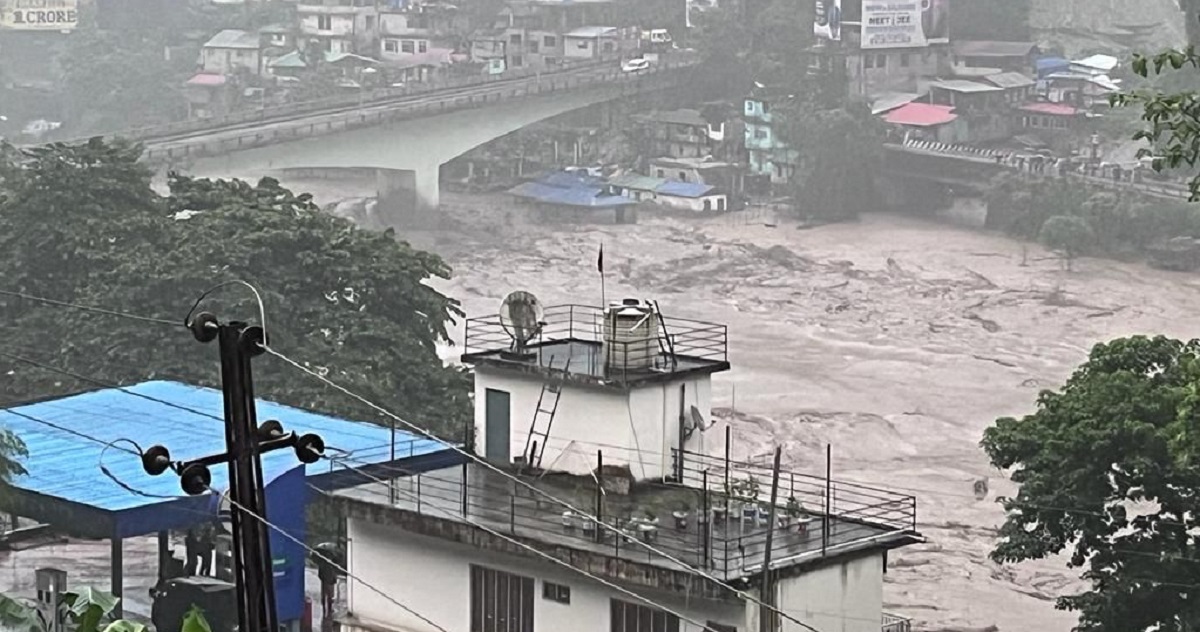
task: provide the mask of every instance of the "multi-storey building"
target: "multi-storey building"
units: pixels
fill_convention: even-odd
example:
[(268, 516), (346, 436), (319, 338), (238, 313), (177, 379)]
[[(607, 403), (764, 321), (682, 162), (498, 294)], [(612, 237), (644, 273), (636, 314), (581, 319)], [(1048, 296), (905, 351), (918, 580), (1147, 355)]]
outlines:
[(781, 472), (773, 491), (771, 468), (729, 458), (733, 432), (712, 414), (712, 375), (728, 370), (725, 326), (664, 316), (656, 301), (622, 300), (601, 308), (571, 305), (540, 308), (518, 294), (497, 317), (468, 319), (463, 360), (475, 368), (475, 417), (463, 449), (471, 456), (462, 464), (417, 475), (379, 469), (361, 486), (335, 494), (347, 517), (349, 582), (347, 615), (340, 622), (348, 632), (430, 632), (441, 628), (469, 632), (653, 632), (758, 630), (760, 613), (785, 612), (777, 629), (797, 632), (803, 623), (818, 630), (908, 632), (908, 620), (883, 613), (883, 582), (889, 550), (923, 540), (915, 529), (915, 500), (908, 496), (796, 472)]
[(373, 56), (378, 36), (379, 13), (375, 0), (300, 0), (296, 6), (296, 14), (299, 25), (299, 42), (303, 51), (315, 49), (336, 54), (349, 53)]

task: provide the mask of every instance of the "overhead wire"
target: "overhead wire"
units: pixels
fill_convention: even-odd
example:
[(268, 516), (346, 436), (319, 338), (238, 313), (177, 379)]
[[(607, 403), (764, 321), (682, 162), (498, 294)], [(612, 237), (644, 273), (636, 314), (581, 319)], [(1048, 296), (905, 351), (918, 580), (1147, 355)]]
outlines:
[[(265, 334), (266, 328), (265, 306), (260, 293), (252, 284), (240, 279), (220, 283), (205, 290), (194, 303), (182, 323), (176, 321), (54, 299), (17, 291), (0, 289), (0, 295), (48, 305), (155, 324), (173, 326), (186, 326), (190, 317), (204, 300), (214, 292), (230, 285), (239, 284), (248, 288), (254, 296), (259, 308), (259, 314)], [(0, 356), (105, 388), (114, 388), (133, 396), (225, 423), (223, 418), (169, 401), (133, 391), (119, 385), (101, 381), (24, 357), (0, 351)], [(393, 414), (280, 353), (267, 345), (262, 345), (265, 350), (305, 373), (350, 396), (428, 437), (468, 456), (472, 456)], [(29, 415), (6, 409), (10, 413), (99, 443), (109, 449), (117, 442), (127, 441), (136, 446), (132, 440), (124, 439), (108, 442)], [(1090, 510), (1040, 505), (1007, 499), (1008, 504), (1018, 507), (1104, 517), (1103, 513)], [(972, 499), (972, 495), (910, 487), (890, 486), (897, 490), (939, 496)], [(137, 490), (123, 483), (101, 464), (101, 471), (128, 492), (145, 496), (162, 497)], [(662, 552), (657, 553), (721, 585), (720, 581)], [(1125, 553), (1159, 558), (1158, 554), (1129, 550), (1116, 550)], [(1200, 559), (1183, 556), (1168, 556), (1168, 558), (1200, 563)], [(1189, 527), (1185, 522), (1166, 519), (1160, 523)], [(511, 478), (535, 491), (540, 491), (512, 476)], [(603, 528), (612, 528), (585, 514)], [(477, 458), (472, 459), (486, 466), (491, 465)], [(737, 588), (725, 586), (738, 594)], [(541, 492), (553, 501), (558, 499)], [(132, 454), (140, 453), (124, 449)], [(802, 622), (792, 621), (803, 626)], [(493, 467), (499, 473), (506, 474)]]
[[(262, 348), (269, 354), (277, 358), (380, 413), (411, 429), (418, 434), (443, 445), (485, 468), (553, 502), (595, 524), (597, 528), (613, 532), (618, 530), (594, 516), (553, 495), (548, 493), (465, 450), (438, 437), (426, 429), (400, 417), (385, 408), (325, 377), (276, 350), (268, 344), (262, 344)], [(784, 612), (749, 593), (694, 566), (648, 543), (634, 539), (636, 545), (673, 563), (693, 574), (706, 579), (745, 600), (768, 609), (782, 617), (812, 632), (821, 632), (808, 624)]]
[(22, 292), (0, 289), (0, 295), (8, 296), (59, 307), (64, 307), (87, 312), (100, 314), (144, 322), (179, 327), (182, 323), (161, 318), (148, 317), (115, 310), (80, 304), (42, 297)]
[(241, 504), (231, 498), (227, 498), (231, 506), (278, 533), (283, 537), (300, 546), (307, 552), (350, 578), (366, 587), (384, 599), (427, 624), (442, 632), (449, 632), (447, 629), (406, 605), (372, 584), (363, 580), (352, 573), (344, 566), (338, 564), (324, 553), (308, 545), (285, 530)]
[[(550, 555), (526, 543), (463, 516), (462, 520), (466, 523), (548, 561), (580, 574), (607, 587), (644, 604), (672, 615), (683, 621), (696, 626), (701, 630), (708, 629), (707, 625), (689, 617), (667, 606), (639, 594), (635, 592)], [(435, 509), (445, 515), (454, 518), (454, 513), (434, 505)], [(401, 493), (412, 498), (412, 493), (405, 490), (396, 490)]]

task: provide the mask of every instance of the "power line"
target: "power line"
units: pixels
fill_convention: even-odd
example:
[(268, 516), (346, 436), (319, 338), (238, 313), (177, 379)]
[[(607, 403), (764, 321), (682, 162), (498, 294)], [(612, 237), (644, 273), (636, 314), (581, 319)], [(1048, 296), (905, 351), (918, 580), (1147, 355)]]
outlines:
[[(462, 516), (463, 521), (493, 536), (504, 540), (553, 563), (583, 575), (609, 588), (638, 601), (672, 615), (703, 630), (708, 629), (708, 626), (668, 607), (603, 578), (565, 562), (515, 538), (506, 535), (496, 530)], [(454, 514), (446, 509), (434, 506), (435, 509), (452, 518)], [(353, 470), (370, 479), (375, 478), (357, 470)], [(397, 490), (412, 498), (411, 494), (403, 490)], [(387, 483), (378, 478), (376, 482)], [(372, 493), (383, 495), (378, 492), (367, 492)]]
[(92, 306), (79, 304), (47, 298), (10, 290), (0, 290), (0, 295), (8, 296), (59, 307), (63, 307), (121, 318), (169, 326), (182, 327), (184, 323), (160, 318), (142, 316), (129, 313)]
[[(529, 483), (504, 471), (473, 454), (438, 437), (426, 429), (404, 419), (362, 396), (357, 394), (295, 361), (266, 344), (262, 344), (264, 351), (280, 359), (308, 375), (349, 396), (409, 428), (428, 439), (435, 441), (464, 456), (470, 460), (527, 489), (552, 501), (595, 524), (597, 528), (615, 532), (615, 528), (606, 524), (595, 516), (579, 509), (567, 502), (533, 486)], [(647, 543), (634, 539), (637, 545), (674, 563), (694, 574), (728, 590), (738, 597), (773, 611), (788, 620), (812, 632), (821, 632), (811, 626), (746, 592)]]
[(134, 391), (123, 386), (100, 380), (18, 355), (10, 353), (0, 349), (0, 356), (80, 381), (104, 388), (116, 389), (129, 395), (177, 409), (224, 423), (224, 419), (215, 415), (166, 400)]
[(348, 569), (338, 564), (323, 553), (309, 546), (305, 543), (276, 525), (232, 499), (228, 498), (230, 504), (244, 514), (249, 516), (275, 531), (287, 539), (300, 546), (308, 552), (331, 566), (348, 577), (367, 587), (381, 597), (441, 632), (449, 632), (444, 628), (423, 615), (417, 612), (375, 586), (350, 573)]

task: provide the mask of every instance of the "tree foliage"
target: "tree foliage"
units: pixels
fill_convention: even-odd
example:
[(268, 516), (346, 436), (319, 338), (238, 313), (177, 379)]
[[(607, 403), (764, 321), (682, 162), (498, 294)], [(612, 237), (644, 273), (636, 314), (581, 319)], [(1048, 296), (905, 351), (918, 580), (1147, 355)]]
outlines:
[[(1155, 156), (1154, 167), (1158, 169), (1195, 168), (1200, 160), (1200, 94), (1194, 89), (1200, 68), (1200, 57), (1190, 44), (1185, 50), (1168, 50), (1153, 56), (1135, 55), (1131, 68), (1136, 76), (1144, 78), (1175, 76), (1174, 86), (1162, 87), (1151, 86), (1112, 95), (1112, 104), (1117, 107), (1134, 106), (1142, 108), (1142, 120), (1146, 127), (1135, 134), (1133, 139), (1147, 141), (1151, 147), (1139, 151), (1140, 156)], [(1200, 201), (1200, 174), (1190, 181), (1191, 201)]]
[(1060, 254), (1064, 262), (1064, 266), (1069, 270), (1074, 258), (1086, 252), (1092, 245), (1095, 239), (1095, 235), (1089, 222), (1083, 217), (1067, 215), (1057, 215), (1048, 219), (1043, 225), (1039, 233), (1039, 240), (1050, 249)]
[(1200, 419), (1200, 341), (1185, 342), (1159, 336), (1122, 339), (1095, 346), (1086, 360), (1059, 391), (1044, 391), (1038, 396), (1036, 412), (1021, 419), (1002, 418), (986, 431), (981, 445), (995, 467), (1008, 470), (1020, 489), (1016, 497), (1000, 499), (1008, 515), (992, 557), (1003, 564), (1039, 559), (1065, 551), (1071, 568), (1080, 568), (1091, 589), (1058, 599), (1058, 608), (1079, 612), (1078, 632), (1157, 629), (1161, 632), (1188, 632), (1200, 628), (1200, 611), (1194, 605), (1194, 587), (1200, 583), (1200, 542), (1196, 533), (1198, 514)]
[[(67, 632), (147, 632), (147, 625), (133, 621), (114, 617), (113, 613), (121, 599), (110, 593), (87, 587), (63, 594), (59, 609), (64, 616)], [(22, 600), (0, 594), (0, 626), (13, 632), (45, 632), (50, 629), (49, 623), (33, 605)], [(200, 610), (193, 606), (183, 621), (182, 630), (186, 632), (211, 632), (211, 628)]]
[[(25, 152), (19, 164), (7, 166), (6, 190), (0, 197), (0, 267), (7, 289), (179, 321), (203, 290), (228, 280), (242, 279), (261, 289), (272, 346), (388, 409), (457, 438), (469, 411), (469, 377), (461, 370), (443, 367), (436, 346), (448, 341), (447, 320), (461, 316), (457, 303), (426, 285), (430, 279), (448, 277), (450, 270), (437, 256), (414, 249), (390, 232), (368, 232), (322, 212), (307, 195), (296, 195), (268, 177), (257, 183), (195, 179), (172, 173), (166, 198), (150, 188), (150, 172), (137, 162), (139, 147), (126, 143), (94, 140), (80, 145), (53, 145)], [(128, 383), (157, 378), (214, 386), (220, 382), (213, 348), (196, 343), (185, 330), (6, 298), (0, 305), (8, 334), (0, 349), (108, 382)], [(279, 362), (265, 359), (255, 363), (258, 395), (293, 405), (366, 419), (378, 419), (378, 414)], [(42, 397), (95, 387), (8, 359), (0, 363), (6, 392), (12, 400)], [(202, 306), (225, 319), (258, 319), (258, 308), (249, 293), (232, 287), (220, 291)]]
[(1164, 241), (1179, 237), (1200, 238), (1200, 212), (1193, 205), (1150, 197), (1135, 191), (1107, 192), (1093, 192), (1088, 184), (1060, 178), (1030, 179), (1013, 174), (1004, 174), (994, 181), (985, 196), (988, 226), (1025, 239), (1039, 238), (1046, 223), (1054, 216), (1080, 217), (1088, 223), (1093, 233), (1093, 246), (1097, 254), (1122, 256), (1139, 254)]
[(791, 181), (792, 195), (798, 212), (805, 218), (819, 220), (839, 220), (855, 218), (859, 213), (877, 209), (880, 204), (875, 178), (881, 157), (884, 134), (878, 119), (872, 116), (868, 107), (858, 104), (836, 109), (821, 109), (810, 100), (794, 99), (774, 111), (779, 136), (799, 153), (796, 172)]

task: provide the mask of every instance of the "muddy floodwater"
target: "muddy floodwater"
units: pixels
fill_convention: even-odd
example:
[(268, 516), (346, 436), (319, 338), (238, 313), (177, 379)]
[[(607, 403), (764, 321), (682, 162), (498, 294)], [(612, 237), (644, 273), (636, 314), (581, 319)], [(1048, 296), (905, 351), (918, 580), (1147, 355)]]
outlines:
[[(437, 251), (454, 267), (456, 277), (437, 286), (460, 301), (470, 316), (493, 314), (505, 294), (518, 288), (534, 292), (546, 303), (601, 303), (596, 251), (604, 243), (608, 297), (634, 296), (657, 299), (666, 314), (728, 324), (731, 370), (714, 378), (714, 407), (735, 426), (734, 456), (753, 457), (782, 444), (788, 468), (822, 473), (824, 444), (832, 444), (835, 477), (904, 491), (918, 497), (919, 526), (930, 542), (892, 553), (885, 591), (886, 610), (914, 618), (918, 629), (1069, 630), (1075, 617), (1055, 610), (1052, 599), (1079, 586), (1062, 558), (1003, 568), (987, 560), (1002, 513), (994, 499), (1015, 489), (990, 467), (977, 446), (983, 430), (999, 416), (1029, 413), (1038, 390), (1059, 385), (1095, 342), (1140, 332), (1195, 336), (1194, 314), (1200, 311), (1200, 278), (1106, 260), (1082, 259), (1068, 274), (1054, 257), (1038, 247), (942, 221), (873, 214), (859, 222), (804, 230), (766, 213), (744, 212), (708, 219), (643, 216), (637, 225), (580, 225), (532, 221), (502, 196), (445, 195), (446, 222), (436, 231), (400, 231), (417, 246)], [(34, 566), (70, 559), (79, 581), (106, 587), (106, 546), (99, 543), (11, 553), (0, 559), (0, 575), (10, 587), (29, 587)], [(373, 182), (286, 182), (325, 203), (366, 192)], [(153, 545), (135, 542), (126, 549), (130, 588), (150, 583)], [(988, 499), (976, 501), (972, 484), (985, 476), (990, 481)], [(461, 351), (447, 348), (447, 359)]]
[[(458, 276), (439, 287), (462, 301), (469, 315), (491, 314), (507, 291), (526, 288), (547, 302), (600, 303), (600, 285), (595, 266), (598, 246), (604, 242), (608, 298), (626, 295), (658, 299), (667, 314), (728, 324), (731, 371), (715, 377), (713, 404), (735, 419), (735, 455), (755, 457), (780, 444), (790, 467), (822, 472), (824, 444), (833, 445), (835, 477), (905, 491), (917, 497), (920, 528), (930, 541), (892, 553), (885, 591), (886, 609), (915, 618), (919, 629), (1069, 630), (1076, 618), (1053, 608), (1053, 599), (1079, 586), (1062, 558), (1004, 568), (986, 559), (1003, 515), (994, 498), (1016, 492), (977, 448), (983, 430), (999, 416), (1030, 413), (1038, 390), (1060, 385), (1095, 342), (1140, 332), (1195, 336), (1194, 314), (1200, 306), (1200, 278), (1107, 260), (1083, 259), (1068, 274), (1054, 256), (1037, 247), (946, 222), (869, 214), (861, 222), (800, 230), (792, 223), (756, 212), (706, 219), (642, 217), (640, 224), (617, 226), (539, 225), (519, 222), (520, 212), (506, 210), (503, 201), (453, 200), (460, 221), (452, 233), (412, 236), (422, 245), (444, 252)], [(991, 493), (985, 501), (975, 500), (973, 483), (987, 476)]]

